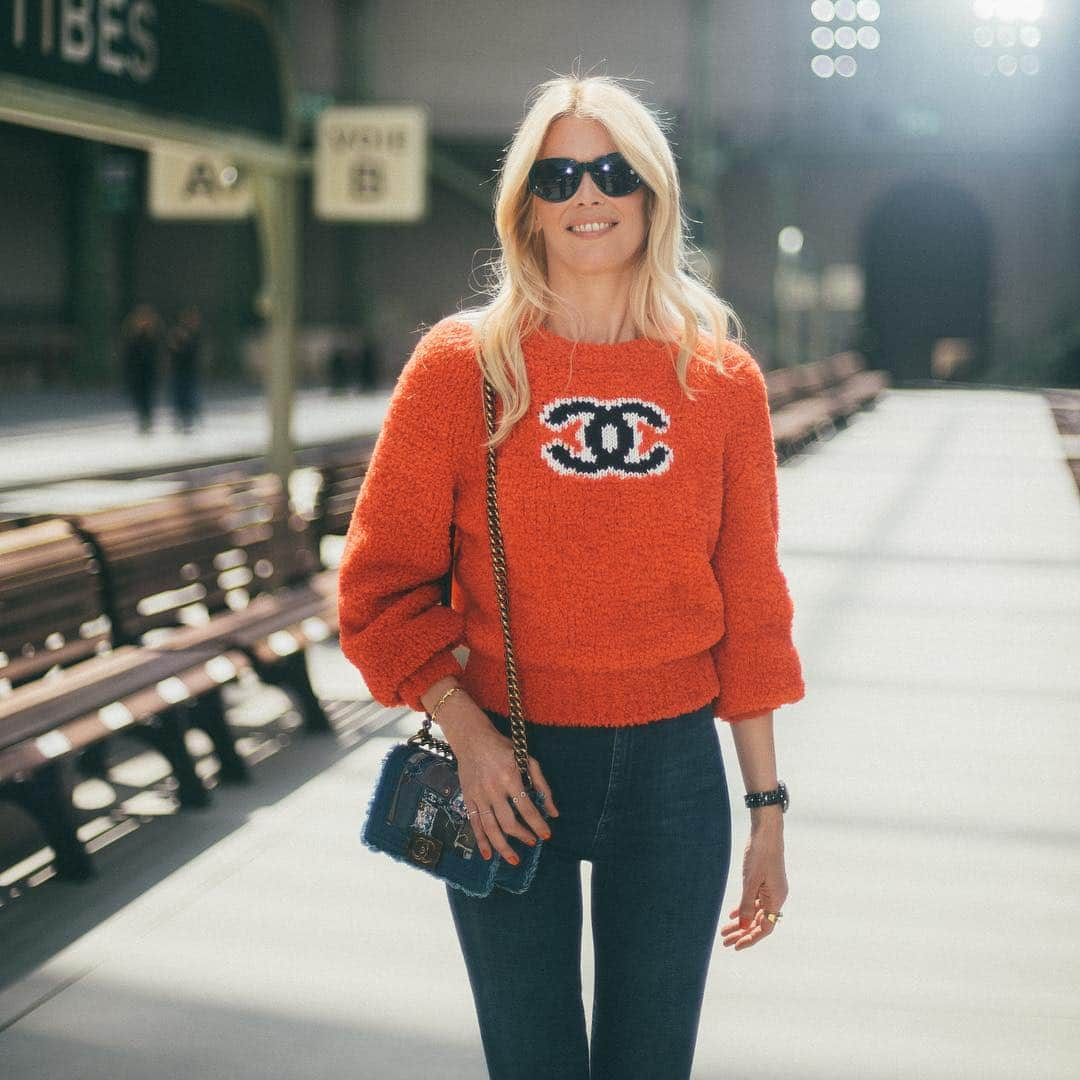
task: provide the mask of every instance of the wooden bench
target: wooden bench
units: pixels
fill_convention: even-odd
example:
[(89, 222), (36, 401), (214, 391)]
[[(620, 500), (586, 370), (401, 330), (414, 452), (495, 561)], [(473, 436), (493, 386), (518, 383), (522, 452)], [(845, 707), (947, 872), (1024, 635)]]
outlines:
[(343, 536), (347, 531), (356, 501), (369, 465), (375, 442), (373, 438), (355, 447), (337, 451), (323, 464), (320, 470), (322, 480), (316, 505), (315, 521), (319, 536)]
[(322, 569), (316, 554), (312, 524), (290, 508), (279, 478), (273, 474), (242, 477), (120, 507), (69, 516), (71, 522), (93, 547), (102, 563), (107, 611), (118, 643), (143, 644), (169, 639), (183, 626), (187, 637), (243, 651), (261, 680), (280, 687), (293, 699), (309, 731), (330, 731), (329, 723), (309, 680), (304, 646), (337, 633), (336, 574)]
[(824, 362), (828, 367), (831, 378), (827, 390), (848, 416), (862, 409), (873, 407), (877, 399), (891, 384), (889, 373), (883, 370), (866, 370), (864, 357), (860, 353), (849, 351), (834, 355)]
[[(90, 545), (64, 520), (55, 519), (0, 531), (0, 797), (13, 801), (35, 819), (54, 852), (58, 874), (68, 879), (90, 878), (95, 870), (78, 836), (72, 796), (74, 766), (92, 774), (101, 767), (94, 753), (119, 731), (144, 740), (168, 759), (178, 784), (180, 805), (204, 805), (209, 798), (184, 741), (185, 720), (179, 707), (216, 694), (249, 663), (243, 652), (184, 633), (157, 647), (116, 646), (102, 599), (102, 568)], [(227, 779), (241, 776), (243, 768), (224, 725), (216, 726), (211, 712), (206, 725)]]
[(772, 426), (778, 457), (782, 460), (799, 450), (808, 443), (831, 432), (835, 426), (835, 413), (827, 401), (819, 396), (806, 396), (807, 390), (795, 366), (770, 370), (764, 373), (768, 395)]
[(890, 381), (886, 371), (865, 371), (865, 361), (859, 353), (845, 352), (825, 359), (764, 372), (768, 392), (771, 418), (779, 457), (785, 458), (810, 442), (845, 426), (852, 415), (861, 409), (871, 407)]

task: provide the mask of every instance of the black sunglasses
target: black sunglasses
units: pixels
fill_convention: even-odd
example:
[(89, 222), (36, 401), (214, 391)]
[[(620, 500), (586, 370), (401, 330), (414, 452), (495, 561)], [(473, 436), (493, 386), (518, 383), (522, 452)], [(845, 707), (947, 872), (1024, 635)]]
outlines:
[(529, 172), (528, 183), (530, 191), (540, 198), (553, 203), (563, 202), (571, 198), (579, 187), (586, 170), (591, 174), (596, 185), (605, 195), (616, 197), (629, 195), (642, 184), (641, 178), (631, 167), (621, 153), (616, 151), (589, 162), (580, 162), (571, 158), (548, 158), (535, 161)]

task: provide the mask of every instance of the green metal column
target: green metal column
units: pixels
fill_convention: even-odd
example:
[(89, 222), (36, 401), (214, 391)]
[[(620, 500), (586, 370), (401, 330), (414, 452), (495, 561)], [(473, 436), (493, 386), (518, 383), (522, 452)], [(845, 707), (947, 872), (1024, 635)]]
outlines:
[(726, 163), (717, 145), (711, 78), (713, 66), (713, 9), (715, 0), (690, 0), (688, 30), (689, 71), (687, 113), (687, 154), (686, 201), (696, 243), (707, 261), (713, 290), (720, 290), (723, 258), (721, 221), (717, 204), (717, 194)]
[(281, 477), (286, 488), (294, 463), (294, 456), (291, 421), (295, 379), (296, 329), (298, 302), (298, 177), (294, 170), (272, 171), (258, 170), (255, 176), (256, 203), (263, 271), (263, 290), (257, 302), (260, 313), (270, 321), (269, 355), (264, 375), (272, 429), (269, 456), (270, 469)]
[(781, 252), (777, 245), (779, 231), (789, 225), (801, 226), (798, 216), (797, 177), (787, 158), (779, 151), (767, 163), (777, 227), (772, 238), (775, 266), (772, 302), (773, 316), (773, 354), (776, 359), (776, 366), (788, 366), (799, 362), (799, 316), (781, 305), (779, 299), (783, 276), (798, 262), (797, 258)]

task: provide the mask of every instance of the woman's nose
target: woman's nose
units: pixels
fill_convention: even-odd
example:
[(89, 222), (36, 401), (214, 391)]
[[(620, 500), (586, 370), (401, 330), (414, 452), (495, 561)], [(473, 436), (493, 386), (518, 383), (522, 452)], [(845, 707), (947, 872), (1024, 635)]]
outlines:
[(586, 202), (593, 203), (598, 202), (602, 194), (596, 185), (591, 173), (586, 169), (576, 194), (576, 197), (579, 202)]

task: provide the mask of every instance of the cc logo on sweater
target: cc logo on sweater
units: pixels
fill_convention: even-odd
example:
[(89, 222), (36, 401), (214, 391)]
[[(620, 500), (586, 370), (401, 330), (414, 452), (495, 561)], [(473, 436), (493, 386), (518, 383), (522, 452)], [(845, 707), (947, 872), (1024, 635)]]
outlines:
[(652, 402), (634, 398), (599, 399), (591, 397), (574, 397), (552, 400), (540, 413), (540, 422), (557, 432), (578, 420), (582, 421), (576, 447), (556, 438), (541, 447), (542, 458), (560, 474), (596, 477), (609, 476), (639, 476), (665, 472), (670, 466), (674, 451), (664, 442), (655, 442), (643, 457), (641, 453), (643, 427), (647, 426), (658, 432), (667, 432), (671, 420), (663, 408)]

